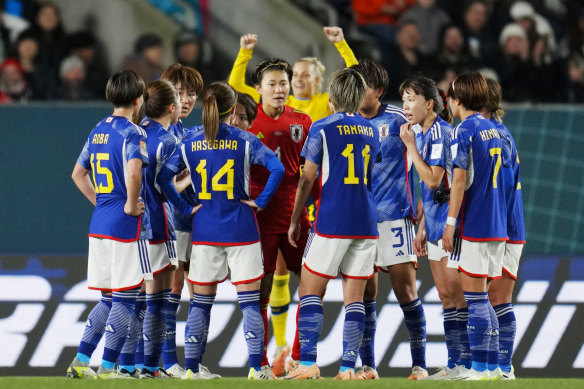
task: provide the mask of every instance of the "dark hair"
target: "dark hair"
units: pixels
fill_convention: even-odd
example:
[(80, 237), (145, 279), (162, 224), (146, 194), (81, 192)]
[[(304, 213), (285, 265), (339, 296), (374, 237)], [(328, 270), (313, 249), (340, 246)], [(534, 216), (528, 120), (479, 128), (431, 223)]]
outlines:
[(355, 69), (362, 75), (365, 81), (367, 86), (373, 89), (382, 89), (384, 93), (380, 96), (380, 100), (385, 93), (388, 87), (389, 83), (389, 78), (386, 69), (377, 63), (368, 59), (359, 60), (358, 64), (351, 66), (351, 68)]
[(488, 87), (485, 79), (479, 72), (468, 72), (457, 76), (448, 89), (447, 96), (460, 101), (460, 102), (466, 109), (474, 111), (481, 111), (487, 102), (488, 96)]
[(257, 104), (253, 98), (249, 95), (245, 93), (237, 92), (237, 103), (243, 105), (247, 119), (250, 124), (256, 117), (258, 109)]
[(162, 46), (162, 41), (160, 37), (156, 34), (151, 33), (147, 33), (142, 35), (135, 41), (134, 48), (134, 53), (138, 54), (149, 48)]
[(252, 81), (253, 85), (260, 85), (264, 74), (267, 71), (279, 70), (287, 74), (289, 83), (292, 80), (293, 72), (291, 65), (286, 61), (284, 59), (272, 57), (263, 59), (256, 67), (254, 72), (252, 75)]
[(495, 80), (491, 78), (487, 78), (486, 80), (488, 88), (488, 97), (487, 102), (484, 107), (484, 110), (492, 114), (497, 121), (501, 122), (504, 114), (504, 110), (500, 106), (502, 99), (502, 91), (499, 83)]
[(117, 73), (110, 77), (106, 86), (106, 100), (113, 104), (116, 107), (129, 107), (133, 102), (136, 99), (143, 95), (145, 87), (143, 79), (131, 70), (125, 70)]
[(175, 88), (168, 80), (157, 80), (149, 83), (146, 87), (144, 95), (144, 104), (146, 117), (154, 118), (158, 118), (164, 115), (168, 106), (171, 104), (176, 103), (178, 99), (177, 93)]
[(168, 66), (161, 75), (161, 79), (168, 80), (175, 86), (180, 84), (182, 88), (190, 89), (195, 91), (198, 96), (203, 92), (203, 81), (202, 77), (198, 71), (191, 67), (183, 65), (179, 63), (175, 63)]
[(409, 90), (413, 91), (415, 94), (420, 95), (427, 101), (431, 100), (434, 102), (433, 111), (443, 119), (451, 124), (453, 123), (453, 117), (443, 97), (444, 92), (443, 92), (437, 88), (435, 81), (418, 73), (402, 82), (399, 88), (400, 95), (402, 95)]
[(213, 82), (207, 89), (204, 95), (202, 115), (202, 122), (203, 124), (205, 137), (208, 142), (214, 142), (219, 128), (219, 122), (225, 120), (237, 102), (237, 94), (231, 86), (224, 82)]

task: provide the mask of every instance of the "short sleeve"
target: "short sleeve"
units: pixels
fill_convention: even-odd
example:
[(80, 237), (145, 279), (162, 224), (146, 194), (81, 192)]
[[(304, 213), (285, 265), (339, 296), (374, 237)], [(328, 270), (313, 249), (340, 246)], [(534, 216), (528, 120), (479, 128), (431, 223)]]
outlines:
[(85, 144), (77, 160), (77, 163), (81, 166), (87, 170), (91, 170), (90, 156), (89, 153), (89, 139), (88, 139)]
[(428, 165), (431, 166), (439, 166), (446, 169), (448, 163), (450, 151), (450, 145), (449, 136), (448, 132), (441, 128), (441, 131), (435, 135), (432, 135), (430, 146), (430, 155)]
[(141, 131), (132, 132), (126, 139), (126, 158), (128, 161), (132, 159), (140, 159), (144, 166), (148, 165), (148, 155), (146, 139), (146, 135), (144, 131), (140, 130)]
[(468, 161), (470, 153), (472, 137), (471, 132), (460, 125), (456, 129), (453, 134), (453, 138), (451, 148), (453, 167), (458, 167), (462, 169), (467, 170), (469, 161)]
[(323, 151), (323, 142), (322, 135), (320, 132), (320, 128), (313, 127), (309, 132), (305, 143), (301, 152), (301, 156), (310, 161), (318, 165), (322, 165)]

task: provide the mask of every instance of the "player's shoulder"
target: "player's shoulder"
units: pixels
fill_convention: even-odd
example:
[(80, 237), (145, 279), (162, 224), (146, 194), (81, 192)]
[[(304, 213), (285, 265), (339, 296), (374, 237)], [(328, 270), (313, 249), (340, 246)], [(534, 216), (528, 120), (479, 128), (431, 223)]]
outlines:
[(289, 116), (295, 120), (300, 121), (307, 122), (311, 122), (311, 119), (309, 115), (305, 112), (296, 108), (288, 106), (286, 106), (285, 110), (288, 116)]
[(312, 124), (310, 132), (313, 133), (313, 132), (317, 132), (331, 125), (343, 120), (345, 117), (345, 115), (341, 113), (335, 113), (330, 115), (316, 121)]
[(389, 117), (397, 119), (401, 121), (407, 122), (407, 118), (403, 109), (393, 105), (386, 103), (382, 105), (382, 115), (386, 117)]
[(447, 122), (441, 118), (437, 117), (430, 129), (432, 141), (437, 141), (442, 139), (446, 137), (450, 138), (452, 130), (452, 126)]

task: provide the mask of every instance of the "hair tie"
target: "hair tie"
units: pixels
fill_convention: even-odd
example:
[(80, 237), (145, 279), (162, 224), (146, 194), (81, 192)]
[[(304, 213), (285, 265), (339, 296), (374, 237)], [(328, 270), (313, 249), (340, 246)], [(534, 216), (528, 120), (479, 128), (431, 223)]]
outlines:
[(224, 115), (230, 112), (237, 103), (236, 101), (235, 103), (228, 108), (229, 109), (224, 112), (220, 113), (219, 112), (219, 116), (220, 116)]
[(447, 108), (448, 106), (447, 99), (446, 95), (444, 91), (440, 89), (438, 89), (439, 94), (442, 100), (444, 108)]

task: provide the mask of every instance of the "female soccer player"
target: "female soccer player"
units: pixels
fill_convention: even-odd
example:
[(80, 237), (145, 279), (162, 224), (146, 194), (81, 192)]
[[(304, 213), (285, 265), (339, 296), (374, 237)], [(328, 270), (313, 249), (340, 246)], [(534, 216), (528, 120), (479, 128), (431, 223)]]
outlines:
[(252, 97), (245, 93), (238, 92), (237, 104), (235, 110), (235, 112), (231, 120), (230, 125), (237, 127), (246, 132), (251, 126), (256, 117), (258, 109), (257, 104)]
[[(141, 220), (146, 205), (139, 199), (142, 176), (142, 166), (148, 163), (145, 132), (130, 120), (139, 111), (143, 101), (144, 81), (132, 71), (124, 71), (115, 74), (108, 81), (106, 88), (106, 99), (114, 105), (114, 113), (97, 124), (89, 136), (73, 170), (72, 178), (79, 190), (95, 206), (89, 230), (88, 274), (88, 288), (102, 291), (102, 299), (90, 313), (77, 354), (67, 371), (67, 377), (84, 378), (118, 378), (118, 373), (114, 367), (126, 337), (140, 287), (144, 280), (144, 273), (148, 273), (149, 260), (145, 241), (139, 239)], [(89, 360), (105, 330), (106, 334), (104, 354), (97, 375), (89, 366)]]
[(503, 179), (500, 171), (502, 158), (502, 145), (500, 133), (480, 112), (486, 105), (488, 98), (488, 86), (483, 76), (478, 73), (465, 73), (458, 76), (451, 85), (448, 91), (449, 104), (455, 117), (459, 117), (463, 121), (454, 129), (451, 149), (453, 169), (450, 202), (446, 225), (442, 239), (444, 251), (454, 252), (454, 229), (459, 224), (461, 239), (458, 266), (461, 283), (468, 309), (468, 332), (472, 357), (472, 367), (459, 378), (465, 380), (488, 380), (490, 377), (487, 365), (491, 337), (496, 334), (496, 317), (487, 296), (488, 284), (487, 279), (501, 278), (505, 242), (508, 238), (507, 231), (507, 212)]
[[(437, 88), (434, 81), (419, 74), (405, 80), (399, 88), (403, 101), (403, 108), (409, 122), (400, 127), (400, 136), (404, 143), (421, 180), (420, 185), (423, 207), (423, 214), (414, 243), (414, 251), (419, 257), (427, 254), (437, 290), (443, 306), (444, 328), (448, 357), (447, 367), (428, 377), (421, 377), (418, 379), (446, 379), (450, 370), (456, 367), (460, 359), (460, 344), (458, 326), (457, 310), (466, 308), (457, 269), (448, 268), (448, 253), (443, 251), (441, 239), (445, 226), (448, 209), (448, 195), (452, 165), (450, 148), (453, 118), (448, 108), (445, 94)], [(461, 342), (468, 345), (468, 335), (463, 331), (466, 342)]]
[(298, 320), (298, 331), (300, 338), (300, 364), (283, 379), (308, 379), (319, 378), (320, 370), (316, 364), (318, 339), (323, 325), (323, 305), (321, 297), (330, 279), (336, 278), (339, 270), (343, 278), (343, 291), (346, 316), (343, 335), (343, 358), (337, 379), (345, 380), (356, 379), (354, 369), (363, 333), (365, 314), (363, 295), (367, 280), (373, 276), (373, 266), (376, 249), (377, 230), (375, 206), (373, 199), (371, 178), (374, 165), (379, 156), (380, 145), (378, 130), (357, 114), (365, 95), (367, 86), (362, 76), (355, 69), (349, 68), (336, 72), (328, 87), (333, 115), (317, 122), (311, 129), (301, 155), (306, 159), (302, 176), (299, 181), (288, 236), (290, 244), (294, 246), (298, 240), (301, 229), (299, 220), (320, 166), (322, 191), (314, 231), (310, 236), (304, 256), (299, 292), (300, 301)]
[[(284, 174), (284, 168), (274, 153), (262, 144), (257, 137), (227, 124), (231, 119), (237, 100), (236, 92), (227, 83), (217, 82), (210, 85), (205, 94), (202, 118), (203, 125), (196, 128), (182, 141), (174, 155), (161, 170), (159, 183), (171, 203), (185, 215), (189, 215), (193, 208), (180, 197), (171, 183), (173, 175), (186, 168), (191, 172), (191, 180), (195, 188), (201, 209), (193, 219), (193, 257), (198, 260), (191, 262), (188, 279), (195, 287), (187, 322), (188, 331), (186, 335), (186, 379), (205, 378), (200, 375), (199, 366), (209, 326), (208, 320), (218, 284), (226, 279), (230, 270), (232, 283), (236, 286), (238, 297), (243, 314), (243, 327), (248, 349), (250, 365), (248, 379), (271, 379), (271, 375), (261, 370), (263, 347), (263, 324), (259, 309), (260, 280), (264, 276), (259, 234), (253, 209), (265, 209)], [(269, 171), (269, 176), (262, 192), (253, 201), (249, 195), (249, 172), (251, 165), (261, 165)]]
[[(501, 379), (510, 380), (515, 379), (511, 361), (516, 331), (516, 321), (512, 304), (512, 293), (517, 277), (520, 257), (526, 240), (523, 213), (522, 192), (521, 188), (519, 160), (515, 142), (509, 130), (502, 122), (503, 110), (500, 106), (502, 95), (501, 88), (497, 81), (487, 78), (489, 93), (487, 104), (482, 112), (485, 117), (495, 124), (500, 133), (503, 146), (502, 150), (503, 168), (507, 206), (507, 231), (509, 238), (505, 244), (505, 252), (503, 260), (502, 278), (493, 280), (489, 286), (488, 295), (499, 325), (499, 340), (498, 349), (490, 347), (489, 373), (493, 376), (500, 375)], [(498, 350), (498, 360), (495, 359)]]

